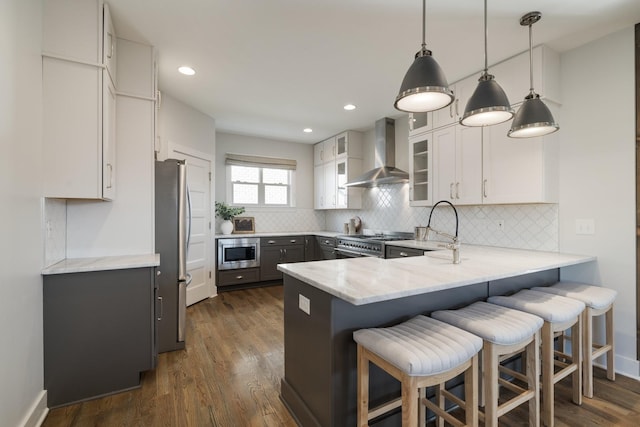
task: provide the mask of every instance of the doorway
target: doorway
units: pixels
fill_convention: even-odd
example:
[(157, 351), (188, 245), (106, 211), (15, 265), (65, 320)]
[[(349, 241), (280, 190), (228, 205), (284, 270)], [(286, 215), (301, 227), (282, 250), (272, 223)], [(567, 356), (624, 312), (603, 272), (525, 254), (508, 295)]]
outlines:
[(191, 218), (190, 243), (187, 256), (187, 272), (192, 275), (192, 280), (187, 289), (187, 306), (208, 298), (214, 295), (214, 286), (211, 270), (212, 247), (211, 240), (211, 193), (212, 159), (210, 155), (198, 151), (191, 148), (169, 143), (169, 157), (185, 161), (187, 166), (187, 181), (191, 205)]

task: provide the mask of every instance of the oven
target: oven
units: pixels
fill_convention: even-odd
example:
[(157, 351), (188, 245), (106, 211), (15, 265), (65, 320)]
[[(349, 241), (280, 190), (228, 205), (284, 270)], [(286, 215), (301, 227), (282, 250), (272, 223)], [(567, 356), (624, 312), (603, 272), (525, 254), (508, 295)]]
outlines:
[(385, 258), (385, 242), (395, 240), (408, 240), (413, 239), (413, 233), (397, 232), (385, 232), (381, 234), (367, 235), (349, 235), (337, 236), (337, 242), (335, 250), (336, 257), (340, 259), (363, 257), (368, 257)]
[(260, 238), (222, 238), (218, 239), (217, 252), (218, 270), (222, 270), (257, 267), (260, 266)]

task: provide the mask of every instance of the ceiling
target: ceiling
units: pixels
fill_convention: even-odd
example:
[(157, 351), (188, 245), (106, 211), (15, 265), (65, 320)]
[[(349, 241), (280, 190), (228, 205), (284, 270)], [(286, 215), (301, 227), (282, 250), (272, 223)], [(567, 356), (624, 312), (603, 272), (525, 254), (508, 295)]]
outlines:
[[(422, 2), (417, 0), (105, 0), (110, 6), (119, 37), (152, 44), (158, 50), (160, 90), (214, 118), (218, 131), (305, 143), (314, 143), (347, 129), (369, 130), (377, 118), (403, 116), (392, 107), (402, 79), (421, 43)], [(532, 10), (542, 11), (542, 20), (533, 27), (534, 45), (544, 43), (562, 52), (640, 22), (640, 0), (585, 1), (581, 0), (490, 0), (488, 4), (489, 64), (498, 62), (528, 49), (528, 30), (519, 25), (519, 17)], [(483, 0), (427, 0), (427, 45), (451, 82), (477, 72), (483, 65)], [(186, 64), (196, 69), (196, 75), (188, 78), (178, 73), (176, 68)], [(354, 103), (359, 108), (345, 112), (343, 105)], [(302, 132), (308, 127), (314, 129), (310, 135)]]

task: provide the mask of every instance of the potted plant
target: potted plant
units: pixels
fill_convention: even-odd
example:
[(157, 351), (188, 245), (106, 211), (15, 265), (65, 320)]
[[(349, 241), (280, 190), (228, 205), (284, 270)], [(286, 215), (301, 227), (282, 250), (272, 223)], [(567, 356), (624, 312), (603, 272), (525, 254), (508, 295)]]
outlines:
[(245, 212), (245, 207), (232, 207), (228, 206), (225, 202), (215, 202), (215, 209), (216, 217), (219, 217), (223, 219), (220, 227), (223, 234), (231, 234), (233, 230), (233, 225), (231, 221), (232, 218)]

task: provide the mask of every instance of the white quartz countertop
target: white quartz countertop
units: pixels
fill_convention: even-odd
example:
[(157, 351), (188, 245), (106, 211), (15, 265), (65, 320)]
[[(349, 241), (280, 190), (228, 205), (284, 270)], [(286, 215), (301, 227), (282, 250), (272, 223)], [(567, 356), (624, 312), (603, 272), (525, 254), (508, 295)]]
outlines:
[[(280, 271), (328, 293), (355, 305), (361, 305), (454, 288), (473, 284), (589, 262), (597, 260), (594, 256), (468, 245), (461, 245), (461, 263), (456, 265), (452, 264), (452, 253), (449, 249), (426, 252), (424, 256), (394, 259), (386, 259), (369, 257), (341, 259), (277, 265)], [(393, 244), (407, 247), (400, 241)], [(435, 242), (415, 242), (422, 244)]]
[(264, 237), (273, 237), (290, 236), (313, 235), (325, 237), (336, 237), (345, 233), (341, 233), (330, 231), (306, 231), (302, 232), (269, 232), (253, 233), (227, 234), (229, 235), (221, 234), (216, 234), (215, 238), (241, 238)]
[(86, 258), (73, 258), (65, 259), (42, 270), (41, 275), (47, 275), (83, 272), (88, 272), (110, 270), (151, 267), (158, 266), (160, 261), (160, 254), (145, 254), (143, 255), (136, 255), (114, 256)]

